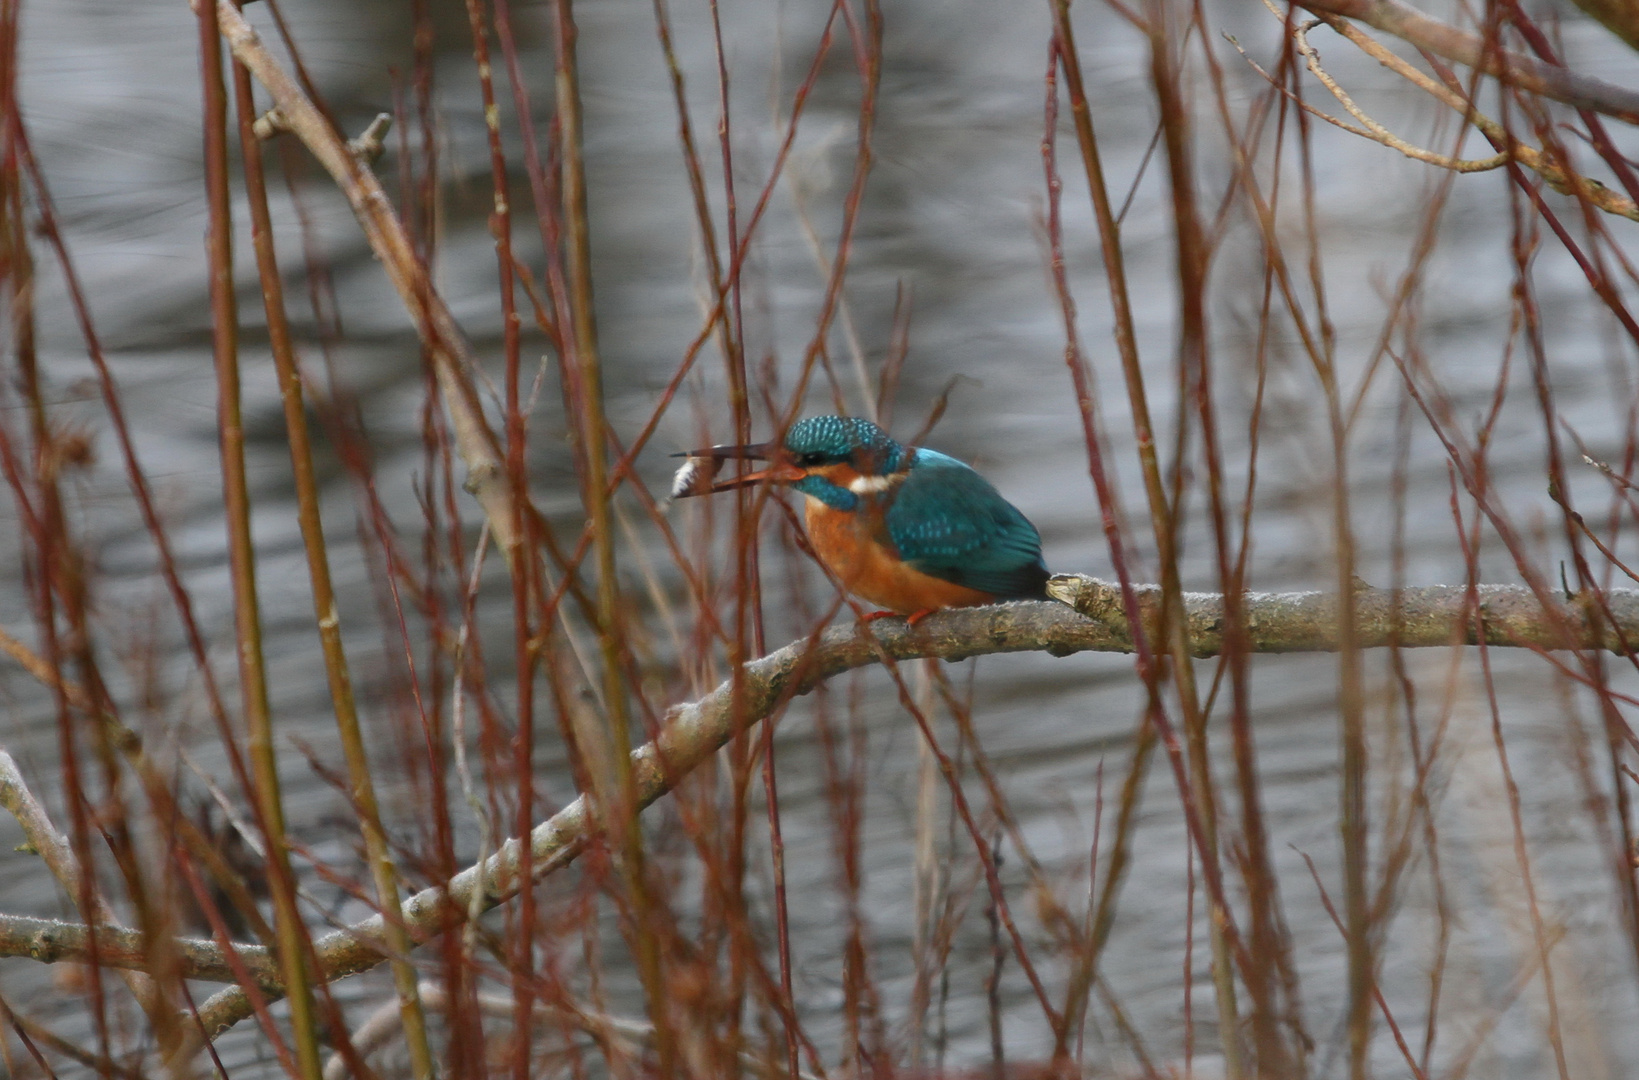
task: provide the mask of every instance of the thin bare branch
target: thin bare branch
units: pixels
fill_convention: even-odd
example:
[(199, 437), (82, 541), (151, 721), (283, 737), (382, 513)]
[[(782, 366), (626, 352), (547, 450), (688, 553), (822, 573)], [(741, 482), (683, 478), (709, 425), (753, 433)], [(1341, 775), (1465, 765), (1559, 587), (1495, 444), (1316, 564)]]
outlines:
[[(1555, 157), (1519, 140), (1512, 132), (1480, 111), (1467, 96), (1429, 76), (1344, 19), (1323, 15), (1320, 21), (1387, 68), (1453, 109), (1502, 150), (1488, 159), (1462, 159), (1416, 147), (1399, 138), (1365, 114), (1323, 68), (1306, 35), (1314, 22), (1291, 28), (1296, 47), (1311, 72), (1365, 128), (1355, 127), (1323, 112), (1292, 94), (1249, 56), (1233, 37), (1228, 39), (1254, 69), (1304, 111), (1335, 126), (1390, 147), (1414, 159), (1456, 172), (1489, 171), (1514, 160), (1533, 170), (1560, 194), (1583, 198), (1602, 211), (1639, 221), (1639, 204), (1591, 177), (1572, 174)], [(1265, 4), (1280, 15), (1269, 0)]]
[(1445, 58), (1481, 70), (1512, 85), (1579, 108), (1586, 108), (1632, 123), (1639, 123), (1639, 92), (1610, 84), (1500, 48), (1477, 35), (1430, 17), (1396, 0), (1302, 0), (1301, 6), (1317, 14), (1352, 18)]
[(1507, 163), (1509, 156), (1505, 151), (1484, 159), (1465, 159), (1430, 151), (1406, 142), (1366, 114), (1320, 64), (1319, 57), (1307, 37), (1308, 31), (1321, 23), (1317, 19), (1291, 29), (1297, 51), (1304, 59), (1307, 68), (1337, 100), (1362, 126), (1356, 127), (1326, 113), (1293, 94), (1247, 54), (1234, 37), (1227, 38), (1255, 71), (1307, 113), (1350, 133), (1379, 143), (1416, 160), (1457, 172), (1479, 172), (1493, 170)]
[(217, 14), (221, 32), (235, 59), (245, 66), (273, 98), (281, 125), (301, 141), (331, 176), (350, 203), (366, 237), (404, 303), (431, 354), (457, 446), (468, 469), (467, 486), (480, 503), (501, 550), (511, 559), (516, 556), (518, 536), (510, 489), (495, 436), (489, 429), (469, 374), (476, 365), (473, 355), (451, 313), (432, 285), (407, 232), (379, 180), (336, 131), (294, 79), (277, 62), (231, 0), (217, 0)]

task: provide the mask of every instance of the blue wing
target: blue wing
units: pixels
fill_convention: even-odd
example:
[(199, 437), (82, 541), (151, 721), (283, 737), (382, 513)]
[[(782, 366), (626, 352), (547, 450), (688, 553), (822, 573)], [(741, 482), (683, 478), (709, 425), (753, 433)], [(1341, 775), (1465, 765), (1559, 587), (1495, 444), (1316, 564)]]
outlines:
[(915, 463), (897, 489), (884, 518), (886, 529), (902, 558), (914, 568), (935, 577), (1002, 597), (1043, 597), (1047, 573), (1041, 557), (1040, 537), (1035, 527), (986, 480), (964, 463), (932, 451), (918, 448)]

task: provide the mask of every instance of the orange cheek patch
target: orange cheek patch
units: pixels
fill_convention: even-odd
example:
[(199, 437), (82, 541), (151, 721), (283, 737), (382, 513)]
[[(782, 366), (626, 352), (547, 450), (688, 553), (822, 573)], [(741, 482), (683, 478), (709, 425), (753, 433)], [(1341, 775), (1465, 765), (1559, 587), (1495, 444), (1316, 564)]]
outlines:
[(847, 463), (838, 463), (810, 469), (808, 473), (821, 477), (832, 484), (845, 489), (849, 489), (852, 482), (861, 475)]

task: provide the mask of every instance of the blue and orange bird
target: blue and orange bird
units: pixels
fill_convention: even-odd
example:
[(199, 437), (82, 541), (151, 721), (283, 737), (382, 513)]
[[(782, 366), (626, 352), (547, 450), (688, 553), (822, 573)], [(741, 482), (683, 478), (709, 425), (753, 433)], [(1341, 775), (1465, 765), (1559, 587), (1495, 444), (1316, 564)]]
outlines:
[[(873, 604), (916, 621), (937, 609), (988, 604), (1009, 599), (1044, 598), (1047, 578), (1038, 529), (977, 472), (961, 461), (925, 448), (902, 446), (871, 421), (826, 415), (793, 423), (782, 443), (714, 447), (690, 453), (673, 486), (673, 497), (713, 493), (767, 481), (786, 485), (805, 495), (807, 536), (815, 553), (845, 589)], [(711, 477), (730, 458), (770, 461), (768, 468), (712, 484)]]

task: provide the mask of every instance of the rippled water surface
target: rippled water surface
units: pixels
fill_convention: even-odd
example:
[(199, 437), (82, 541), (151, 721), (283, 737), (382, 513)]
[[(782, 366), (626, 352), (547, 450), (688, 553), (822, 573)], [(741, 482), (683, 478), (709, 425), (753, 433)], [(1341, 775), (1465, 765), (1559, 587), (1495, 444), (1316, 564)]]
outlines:
[[(873, 372), (888, 352), (896, 303), (909, 298), (909, 350), (894, 427), (913, 433), (949, 378), (962, 376), (928, 445), (970, 460), (1040, 527), (1052, 568), (1110, 572), (1048, 271), (1041, 150), (1049, 7), (940, 0), (889, 5), (873, 169), (851, 254), (844, 319), (829, 348), (851, 408), (861, 408), (851, 348)], [(196, 31), (186, 4), (53, 2), (25, 10), (25, 113), (162, 509), (221, 670), (234, 663), (204, 264)], [(599, 319), (611, 422), (624, 441), (636, 435), (702, 323), (700, 262), (673, 110), (649, 4), (603, 0), (579, 7)], [(1557, 933), (1556, 989), (1578, 1076), (1626, 1075), (1639, 1065), (1639, 978), (1621, 926), (1608, 855), (1587, 811), (1578, 755), (1603, 761), (1593, 713), (1534, 656), (1500, 649), (1491, 657), (1544, 916)], [(1532, 1078), (1552, 1073), (1540, 981), (1511, 989), (1534, 956), (1478, 659), (1430, 651), (1407, 659), (1429, 718), (1453, 700), (1438, 787), (1443, 879), (1454, 914), (1440, 1038), (1450, 1054), (1494, 1022), (1472, 1074)], [(1097, 807), (1123, 774), (1142, 697), (1128, 657), (991, 657), (950, 669), (1025, 837), (1067, 895), (1079, 895)], [(1336, 658), (1259, 657), (1252, 700), (1270, 842), (1298, 955), (1317, 1075), (1342, 1074), (1343, 948), (1303, 859), (1339, 898)], [(224, 766), (170, 623), (146, 535), (133, 511), (60, 276), (45, 272), (38, 306), (51, 400), (98, 435), (99, 463), (75, 481), (78, 524), (95, 541), (100, 621), (132, 628), (117, 690), (150, 737), (188, 747), (206, 774)], [(344, 863), (355, 840), (346, 800), (305, 765), (297, 741), (338, 762), (297, 531), (280, 401), (257, 334), (246, 340), (246, 405), (265, 616), (294, 833)], [(858, 118), (857, 75), (841, 55), (822, 72), (747, 271), (746, 353), (791, 388), (826, 285), (808, 227), (830, 259), (851, 174)], [(1357, 386), (1442, 176), (1391, 151), (1323, 126), (1313, 137), (1317, 225), (1341, 381)], [(1207, 1066), (1215, 1045), (1201, 896), (1191, 903), (1184, 827), (1171, 777), (1160, 767), (1150, 777), (1130, 880), (1102, 972), (1158, 1061), (1182, 1053), (1187, 984)], [(310, 240), (330, 260), (345, 332), (329, 358), (371, 432), (381, 493), (406, 538), (419, 528), (421, 368), (412, 329), (341, 202), (309, 167), (303, 182)], [(1507, 338), (1513, 277), (1507, 183), (1496, 173), (1458, 179), (1425, 273), (1417, 341), (1470, 431), (1489, 406)], [(1291, 340), (1275, 347), (1264, 404), (1250, 570), (1257, 589), (1325, 588), (1332, 580), (1330, 435), (1314, 372)], [(886, 1012), (896, 1023), (910, 988), (917, 734), (885, 676), (871, 672), (837, 680), (825, 702), (836, 716), (858, 700), (868, 746), (863, 895)], [(1404, 577), (1412, 584), (1463, 581), (1444, 451), (1404, 404), (1391, 366), (1365, 392), (1348, 460), (1364, 579), (1391, 581), (1396, 451), (1407, 453)], [(440, 150), (449, 179), (437, 280), (485, 360), (500, 356), (487, 152), (463, 11), (438, 4)], [(800, 701), (777, 734), (798, 993), (820, 1036), (839, 1031), (839, 868), (812, 703)], [(1533, 264), (1559, 416), (1599, 452), (1619, 453), (1632, 400), (1633, 347), (1620, 345), (1574, 264), (1550, 238)], [(825, 5), (732, 3), (723, 6), (742, 215), (766, 176), (797, 84), (812, 55)], [(400, 4), (285, 4), (313, 76), (349, 132), (404, 93), (411, 34)], [(1212, 311), (1225, 460), (1232, 490), (1245, 484), (1261, 272), (1258, 239), (1239, 208), (1226, 216)], [(1156, 124), (1143, 39), (1111, 11), (1078, 4), (1082, 54), (1111, 183), (1120, 198), (1140, 173)], [(1122, 232), (1158, 425), (1173, 431), (1175, 280), (1163, 161), (1141, 175)], [(1073, 173), (1064, 192), (1066, 251), (1126, 508), (1139, 535), (1146, 521), (1091, 212)], [(322, 461), (334, 561), (359, 684), (385, 702), (399, 671), (355, 526), (353, 485), (329, 450)], [(1552, 581), (1565, 554), (1543, 475), (1542, 421), (1519, 356), (1491, 455), (1494, 482)], [(988, 1061), (990, 941), (977, 899), (953, 953), (945, 1018), (951, 1062)], [(1420, 1016), (1435, 921), (1427, 877), (1413, 877), (1388, 932), (1380, 978), (1392, 1008)], [(650, 488), (664, 489), (672, 450), (732, 436), (719, 360), (708, 356), (640, 465)], [(57, 749), (51, 701), (15, 669), (4, 671), (0, 738), (51, 798)], [(1448, 146), (1451, 131), (1374, 63), (1317, 36), (1330, 69), (1410, 139)], [(555, 383), (533, 416), (538, 501), (562, 529), (582, 520)], [(715, 66), (705, 5), (681, 2), (673, 12), (699, 133), (715, 156)], [(1404, 805), (1401, 721), (1384, 704), (1385, 661), (1369, 659), (1371, 739), (1380, 764), (1374, 806)], [(0, 821), (0, 911), (66, 915), (56, 888), (20, 854), (11, 820)], [(1565, 43), (1583, 72), (1638, 83), (1633, 54), (1565, 12)], [(1026, 983), (1011, 967), (1002, 986), (1009, 1055), (1039, 1057), (1050, 1043)], [(1211, 213), (1232, 169), (1202, 75), (1199, 163)], [(1269, 57), (1280, 26), (1256, 5), (1217, 4), (1208, 23)], [(545, 8), (517, 12), (540, 115), (548, 114), (551, 59)], [(769, 549), (769, 640), (781, 643), (805, 628), (784, 599), (788, 563)], [(1212, 588), (1213, 558), (1199, 498), (1189, 506), (1185, 585)], [(30, 624), (17, 545), (7, 543), (0, 625), (19, 634)], [(484, 599), (496, 670), (508, 670), (510, 602), (497, 580)], [(0, 960), (0, 985), (15, 1008), (43, 985), (40, 965)], [(1227, 43), (1213, 41), (1238, 104), (1264, 88)], [(554, 801), (573, 795), (562, 759), (543, 747), (538, 776)], [(262, 319), (248, 242), (240, 242), (243, 318)], [(288, 265), (298, 266), (301, 238), (288, 197), (275, 206)], [(652, 527), (637, 528), (675, 601), (683, 592)], [(396, 825), (412, 833), (418, 810), (407, 787), (384, 792)], [(1487, 580), (1516, 581), (1511, 560), (1492, 542), (1478, 560)], [(310, 371), (324, 370), (306, 300), (295, 304)], [(623, 580), (643, 618), (655, 619), (635, 559)], [(233, 1061), (267, 1054), (249, 1035), (226, 1045)], [(1602, 506), (1603, 480), (1576, 476), (1588, 508)], [(386, 983), (357, 980), (343, 1000), (379, 998)], [(694, 535), (702, 508), (672, 510), (680, 535)], [(1282, 205), (1297, 253), (1303, 224), (1292, 198)], [(1106, 1013), (1088, 1038), (1123, 1046)], [(952, 877), (971, 872), (971, 847), (957, 841)], [(166, 688), (147, 716), (140, 690), (150, 677)], [(1196, 919), (1191, 970), (1185, 973), (1186, 908)], [(1385, 1037), (1382, 1076), (1405, 1067)], [(1152, 550), (1140, 542), (1140, 576), (1154, 577)], [(1076, 164), (1067, 127), (1059, 148), (1067, 172)]]

